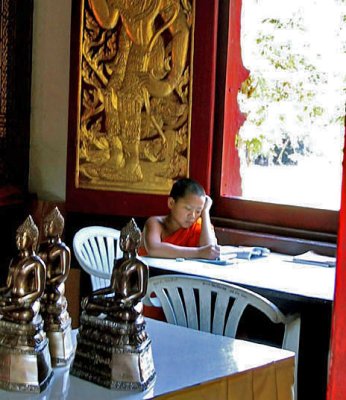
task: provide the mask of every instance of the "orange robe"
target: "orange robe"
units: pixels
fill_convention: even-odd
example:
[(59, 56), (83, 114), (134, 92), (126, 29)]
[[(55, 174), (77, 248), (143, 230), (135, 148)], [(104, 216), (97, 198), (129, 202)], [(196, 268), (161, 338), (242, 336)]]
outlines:
[[(181, 228), (176, 231), (162, 240), (162, 242), (173, 244), (178, 246), (189, 247), (198, 247), (200, 238), (201, 230), (201, 224), (202, 222), (200, 217), (191, 227), (187, 228)], [(139, 248), (138, 253), (141, 256), (145, 256), (148, 254), (144, 246)]]
[[(180, 246), (189, 247), (198, 247), (200, 238), (201, 230), (201, 225), (202, 221), (200, 217), (191, 227), (187, 228), (181, 228), (176, 231), (162, 240), (162, 242), (168, 243)], [(148, 306), (144, 305), (143, 314), (147, 317), (163, 321), (167, 321), (161, 307)], [(139, 248), (138, 253), (141, 256), (146, 256), (147, 252), (144, 246)]]

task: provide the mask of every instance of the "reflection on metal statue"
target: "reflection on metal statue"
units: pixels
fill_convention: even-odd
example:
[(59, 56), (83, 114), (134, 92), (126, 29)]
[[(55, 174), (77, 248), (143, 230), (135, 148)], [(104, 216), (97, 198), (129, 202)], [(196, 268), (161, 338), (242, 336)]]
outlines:
[(123, 252), (123, 258), (115, 260), (109, 287), (98, 289), (82, 300), (82, 307), (81, 324), (77, 341), (76, 355), (70, 373), (81, 378), (112, 389), (125, 390), (146, 390), (154, 380), (156, 374), (152, 358), (151, 341), (145, 329), (145, 321), (142, 314), (142, 306), (141, 299), (145, 296), (148, 282), (148, 266), (137, 258), (137, 250), (140, 243), (141, 233), (133, 219), (121, 230), (120, 241), (120, 247)]
[(85, 0), (82, 18), (84, 22), (82, 42), (82, 54), (80, 84), (80, 105), (78, 145), (77, 187), (166, 194), (171, 187), (172, 179), (187, 176), (188, 172), (191, 96), (191, 47), (194, 12), (189, 0), (144, 0), (140, 1), (118, 0)]
[(53, 367), (66, 365), (71, 359), (73, 355), (73, 350), (71, 326), (71, 319), (67, 310), (67, 301), (65, 295), (65, 282), (69, 274), (71, 257), (70, 250), (61, 239), (64, 227), (64, 218), (56, 206), (44, 219), (43, 225), (44, 231), (45, 241), (40, 244), (38, 253), (46, 265), (47, 276), (45, 292), (41, 302), (42, 306), (42, 315), (44, 319), (45, 326), (45, 330), (49, 339), (49, 346), (52, 363)]
[(38, 229), (30, 215), (16, 231), (16, 243), (19, 253), (12, 259), (10, 263), (6, 286), (0, 289), (0, 387), (9, 390), (28, 392), (40, 392), (47, 386), (52, 375), (51, 361), (46, 334), (43, 329), (43, 321), (40, 311), (40, 300), (44, 292), (46, 277), (46, 268), (42, 259), (35, 253), (38, 237)]

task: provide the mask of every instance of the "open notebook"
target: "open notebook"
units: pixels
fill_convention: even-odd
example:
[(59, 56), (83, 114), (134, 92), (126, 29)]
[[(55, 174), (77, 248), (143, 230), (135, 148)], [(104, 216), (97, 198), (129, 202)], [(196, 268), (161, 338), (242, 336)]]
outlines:
[(266, 247), (252, 246), (233, 246), (223, 245), (221, 248), (221, 255), (220, 259), (226, 259), (230, 257), (235, 258), (241, 259), (245, 259), (249, 260), (255, 258), (268, 256), (270, 254), (270, 250)]
[(206, 259), (195, 259), (198, 261), (220, 265), (228, 265), (233, 263), (237, 259), (241, 259), (250, 260), (254, 258), (262, 257), (266, 257), (270, 254), (270, 250), (264, 247), (240, 246), (236, 246), (222, 245), (221, 248), (221, 255), (218, 259), (214, 260)]

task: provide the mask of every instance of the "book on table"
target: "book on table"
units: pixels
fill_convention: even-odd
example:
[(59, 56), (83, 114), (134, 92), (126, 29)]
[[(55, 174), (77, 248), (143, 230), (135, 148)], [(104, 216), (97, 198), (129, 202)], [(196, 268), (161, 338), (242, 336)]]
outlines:
[(257, 246), (239, 246), (221, 245), (221, 254), (220, 259), (226, 259), (230, 257), (233, 258), (249, 260), (256, 258), (269, 256), (271, 250), (265, 247)]
[(270, 254), (270, 250), (266, 247), (254, 246), (241, 246), (221, 245), (221, 252), (220, 256), (216, 259), (207, 259), (197, 258), (193, 260), (211, 264), (222, 265), (229, 265), (234, 263), (236, 259), (250, 260), (261, 257), (265, 257)]
[(336, 265), (336, 259), (335, 257), (322, 255), (310, 250), (310, 251), (305, 252), (297, 255), (292, 258), (292, 261), (296, 263), (309, 264), (318, 266), (329, 267), (335, 267)]

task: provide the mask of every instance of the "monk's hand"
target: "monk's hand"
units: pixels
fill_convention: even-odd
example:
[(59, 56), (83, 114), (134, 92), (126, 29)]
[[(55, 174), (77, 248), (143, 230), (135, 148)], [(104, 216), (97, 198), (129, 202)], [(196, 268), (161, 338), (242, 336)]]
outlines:
[(204, 212), (209, 213), (213, 202), (211, 198), (209, 197), (211, 196), (206, 195), (205, 198), (205, 203), (203, 208), (202, 213)]
[(219, 245), (215, 244), (211, 244), (209, 245), (208, 245), (200, 247), (200, 258), (211, 259), (216, 259), (220, 257), (221, 249), (221, 248)]

